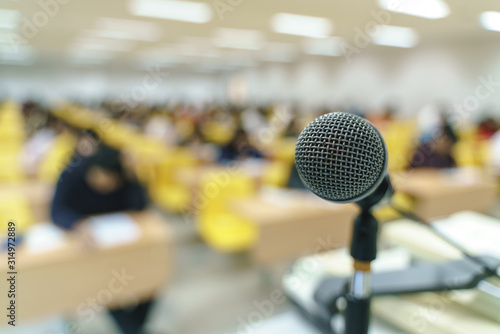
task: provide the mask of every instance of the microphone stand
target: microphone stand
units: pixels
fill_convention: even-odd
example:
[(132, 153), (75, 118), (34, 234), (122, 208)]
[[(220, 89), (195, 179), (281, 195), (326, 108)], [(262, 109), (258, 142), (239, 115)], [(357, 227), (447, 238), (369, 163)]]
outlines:
[(354, 260), (354, 273), (351, 278), (348, 291), (346, 295), (347, 306), (345, 316), (345, 333), (350, 334), (367, 334), (370, 320), (370, 304), (372, 293), (371, 270), (371, 262), (376, 259), (377, 247), (377, 242), (378, 222), (371, 212), (372, 208), (386, 196), (392, 196), (393, 190), (387, 173), (382, 182), (375, 192), (366, 198), (355, 203), (361, 208), (361, 212), (356, 218), (354, 222), (350, 251), (351, 256)]

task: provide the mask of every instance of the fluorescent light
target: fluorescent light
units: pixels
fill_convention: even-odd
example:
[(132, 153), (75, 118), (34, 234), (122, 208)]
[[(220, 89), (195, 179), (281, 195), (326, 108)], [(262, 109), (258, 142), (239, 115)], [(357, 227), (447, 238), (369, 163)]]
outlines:
[(181, 21), (195, 23), (199, 24), (209, 22), (213, 16), (213, 12), (211, 8), (208, 4), (199, 2), (172, 0), (129, 0), (129, 10), (133, 15), (171, 20)]
[(373, 36), (372, 42), (378, 45), (391, 46), (395, 47), (408, 48), (414, 47), (418, 42), (418, 35), (414, 29), (406, 27), (390, 26), (382, 25), (378, 27), (376, 32)]
[(449, 15), (450, 11), (449, 7), (444, 1), (440, 0), (395, 0), (378, 0), (378, 3), (381, 8), (397, 13), (421, 17), (429, 19), (436, 19), (443, 18)]
[(292, 62), (296, 59), (297, 53), (297, 49), (295, 45), (290, 43), (266, 43), (266, 45), (260, 54), (258, 58), (262, 61), (271, 62), (282, 62), (287, 63)]
[(218, 47), (225, 48), (243, 49), (250, 50), (258, 50), (262, 48), (264, 40), (263, 35), (260, 31), (254, 30), (235, 29), (227, 28), (216, 28), (213, 33), (213, 44)]
[(17, 28), (21, 18), (21, 14), (19, 11), (13, 10), (0, 9), (0, 28), (5, 29), (13, 29)]
[(72, 48), (75, 49), (86, 50), (109, 51), (124, 52), (128, 52), (134, 48), (135, 43), (131, 41), (126, 40), (106, 39), (102, 38), (86, 37), (80, 37), (76, 39), (74, 44)]
[(332, 22), (326, 18), (307, 16), (284, 13), (278, 13), (273, 16), (271, 24), (273, 30), (278, 33), (295, 35), (316, 38), (325, 38), (329, 36), (333, 28)]
[(480, 18), (481, 23), (484, 28), (488, 30), (496, 31), (500, 31), (500, 12), (488, 11), (489, 12), (485, 12), (481, 13)]
[(161, 38), (162, 34), (161, 27), (157, 24), (152, 22), (120, 19), (104, 17), (100, 17), (94, 22), (93, 29), (84, 31), (85, 35), (106, 38), (123, 39), (156, 42)]
[(340, 56), (343, 54), (339, 44), (344, 40), (340, 37), (332, 37), (324, 39), (305, 39), (302, 43), (302, 49), (304, 53), (312, 55), (331, 56)]

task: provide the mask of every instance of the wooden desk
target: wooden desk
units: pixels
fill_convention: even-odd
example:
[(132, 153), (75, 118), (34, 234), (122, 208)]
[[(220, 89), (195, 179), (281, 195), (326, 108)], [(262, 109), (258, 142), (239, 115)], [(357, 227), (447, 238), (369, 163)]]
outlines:
[(344, 247), (349, 243), (351, 234), (353, 220), (358, 212), (357, 207), (351, 204), (338, 204), (330, 203), (303, 192), (289, 191), (285, 198), (279, 199), (260, 195), (250, 200), (239, 199), (232, 202), (232, 210), (252, 221), (258, 229), (258, 236), (257, 241), (250, 251), (255, 262), (265, 264), (294, 258), (301, 255), (311, 254), (334, 248)]
[[(16, 259), (17, 279), (17, 322), (21, 324), (23, 320), (55, 314), (76, 312), (80, 316), (88, 316), (92, 303), (96, 303), (98, 309), (120, 307), (151, 299), (167, 282), (171, 273), (172, 251), (171, 234), (164, 220), (157, 211), (150, 210), (130, 215), (139, 224), (142, 232), (140, 239), (133, 243), (111, 248), (87, 250), (83, 248), (73, 234), (66, 235), (63, 245), (55, 250), (36, 254), (28, 253), (22, 244), (18, 247)], [(6, 280), (2, 279), (2, 293), (0, 299), (1, 305), (7, 305)], [(3, 273), (7, 272), (7, 254), (2, 252), (0, 269)]]
[(491, 207), (494, 203), (496, 196), (496, 186), (489, 173), (484, 173), (477, 171), (460, 169), (452, 170), (423, 170), (416, 169), (403, 174), (391, 175), (391, 179), (393, 183), (395, 190), (410, 196), (413, 199), (415, 207), (415, 213), (425, 219), (435, 218), (441, 216), (445, 216), (456, 212), (465, 210), (482, 211)]

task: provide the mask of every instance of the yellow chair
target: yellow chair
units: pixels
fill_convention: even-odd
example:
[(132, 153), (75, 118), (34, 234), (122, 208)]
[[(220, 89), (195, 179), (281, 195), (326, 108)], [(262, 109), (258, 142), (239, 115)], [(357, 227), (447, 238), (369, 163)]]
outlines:
[(16, 147), (8, 147), (8, 145), (0, 145), (0, 182), (16, 182), (24, 179), (25, 177), (21, 167), (21, 149)]
[(22, 145), (24, 141), (25, 137), (24, 126), (24, 120), (19, 105), (11, 101), (7, 101), (0, 106), (0, 142), (8, 141), (12, 144), (18, 144)]
[[(179, 170), (184, 169), (192, 168), (197, 165), (197, 159), (191, 152), (185, 149), (176, 149), (166, 153), (160, 160), (151, 163), (155, 165), (148, 169), (151, 178), (147, 183), (150, 194), (153, 201), (168, 211), (176, 213), (184, 212), (188, 210), (191, 203), (192, 195), (192, 189), (178, 181), (177, 175)], [(148, 168), (144, 166), (142, 168)]]
[(197, 220), (199, 232), (202, 238), (212, 247), (217, 250), (224, 252), (236, 252), (248, 250), (256, 241), (258, 232), (256, 226), (249, 220), (244, 217), (239, 216), (230, 210), (232, 200), (237, 199), (247, 198), (254, 194), (256, 190), (254, 180), (250, 177), (237, 172), (232, 172), (228, 170), (228, 181), (226, 185), (216, 181), (209, 173), (203, 177), (201, 184), (199, 196), (201, 198), (199, 202), (204, 203), (199, 209)]
[(295, 158), (295, 152), (296, 138), (282, 138), (274, 141), (270, 146), (271, 154), (273, 158), (280, 161), (289, 163), (293, 163)]
[[(0, 220), (5, 224), (2, 226), (6, 226), (7, 222), (14, 221), (16, 225), (16, 232), (19, 234), (23, 233), (26, 227), (34, 223), (34, 216), (31, 207), (26, 199), (19, 195), (12, 195), (5, 198), (0, 199)], [(0, 233), (1, 235), (6, 235), (6, 227)]]
[(457, 166), (461, 167), (470, 166), (479, 166), (477, 147), (477, 143), (473, 141), (469, 140), (459, 140), (455, 145), (453, 149), (452, 154), (457, 163)]
[(290, 177), (291, 169), (293, 162), (291, 163), (277, 160), (270, 163), (265, 169), (262, 178), (262, 184), (277, 187), (285, 187)]
[(52, 146), (48, 151), (42, 161), (39, 169), (38, 176), (40, 180), (56, 183), (63, 170), (67, 167), (75, 151), (77, 139), (72, 134), (68, 133), (63, 133), (56, 138)]
[(415, 124), (411, 121), (393, 121), (382, 131), (382, 135), (386, 144), (388, 152), (388, 170), (392, 172), (400, 171), (406, 169), (411, 159), (411, 155), (416, 146), (415, 135)]
[(234, 127), (229, 126), (228, 124), (215, 122), (208, 122), (202, 129), (203, 134), (208, 141), (221, 145), (227, 144), (234, 136)]
[(19, 105), (18, 105), (11, 101), (7, 101), (0, 106), (0, 181), (5, 182), (18, 181), (24, 178), (21, 166), (21, 154), (25, 138), (24, 123)]
[(154, 186), (157, 182), (157, 166), (168, 155), (168, 149), (161, 145), (159, 145), (155, 142), (147, 141), (149, 142), (145, 141), (127, 148), (127, 149), (136, 159), (136, 168), (135, 172), (140, 182), (146, 185)]
[(481, 167), (482, 166), (489, 166), (492, 164), (493, 158), (491, 144), (488, 140), (483, 140), (479, 142), (478, 143), (478, 148), (477, 152), (478, 156), (478, 161)]

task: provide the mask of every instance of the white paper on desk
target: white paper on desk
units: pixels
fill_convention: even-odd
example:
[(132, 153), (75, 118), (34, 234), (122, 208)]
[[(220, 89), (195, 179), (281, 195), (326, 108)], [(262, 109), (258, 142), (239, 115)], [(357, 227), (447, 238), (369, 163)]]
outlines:
[(462, 168), (445, 169), (440, 172), (444, 177), (443, 182), (447, 185), (445, 186), (454, 187), (471, 186), (479, 184), (481, 180), (481, 176), (480, 172), (477, 168), (471, 167), (460, 167)]
[(439, 220), (434, 223), (435, 227), (441, 232), (462, 246), (469, 251), (477, 255), (488, 255), (500, 258), (500, 220), (473, 212), (466, 211), (460, 213), (454, 214), (447, 218)]
[(137, 223), (127, 214), (123, 213), (115, 213), (111, 214), (107, 214), (93, 217), (89, 219), (90, 223), (90, 230), (96, 244), (99, 248), (109, 248), (132, 243), (138, 240), (141, 235), (141, 230)]
[(65, 233), (54, 225), (50, 223), (47, 222), (43, 223), (38, 223), (29, 227), (25, 235), (24, 246), (26, 247), (26, 251), (33, 254), (43, 253), (57, 249), (63, 246)]

